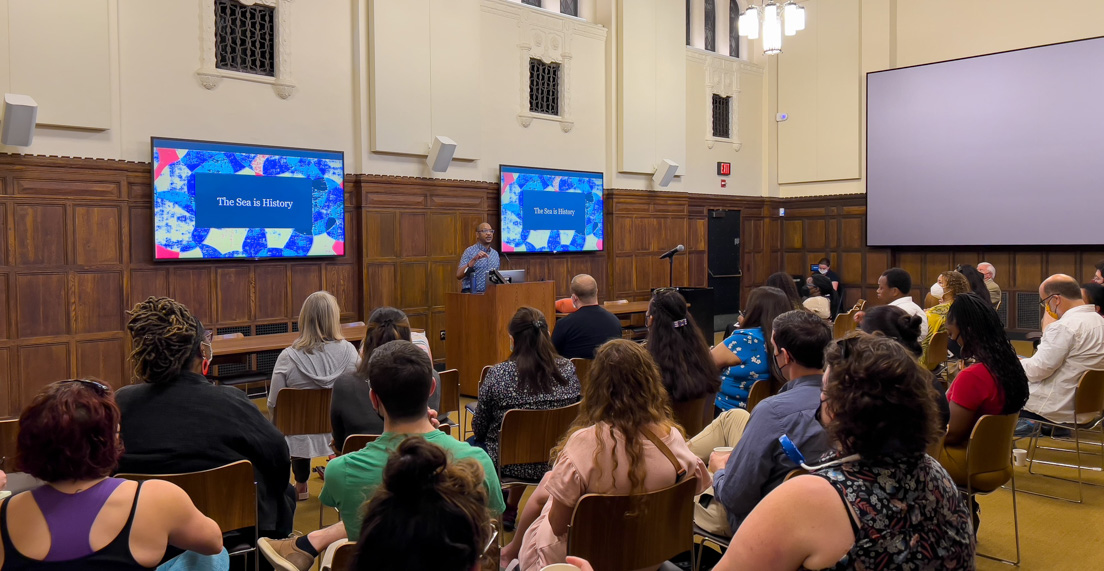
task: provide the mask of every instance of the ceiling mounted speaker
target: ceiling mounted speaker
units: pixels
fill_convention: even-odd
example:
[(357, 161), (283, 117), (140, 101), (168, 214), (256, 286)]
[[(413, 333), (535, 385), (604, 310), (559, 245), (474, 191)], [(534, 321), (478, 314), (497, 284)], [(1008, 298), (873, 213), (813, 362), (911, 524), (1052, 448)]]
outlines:
[(0, 125), (2, 129), (0, 133), (0, 144), (11, 146), (28, 146), (32, 145), (37, 116), (37, 103), (30, 96), (7, 93), (4, 97), (4, 113)]
[(668, 186), (672, 181), (679, 167), (677, 163), (668, 159), (663, 159), (657, 167), (653, 176), (653, 180), (657, 186), (663, 188)]
[(457, 147), (457, 144), (452, 140), (443, 136), (436, 136), (431, 146), (426, 161), (430, 168), (434, 172), (446, 172)]

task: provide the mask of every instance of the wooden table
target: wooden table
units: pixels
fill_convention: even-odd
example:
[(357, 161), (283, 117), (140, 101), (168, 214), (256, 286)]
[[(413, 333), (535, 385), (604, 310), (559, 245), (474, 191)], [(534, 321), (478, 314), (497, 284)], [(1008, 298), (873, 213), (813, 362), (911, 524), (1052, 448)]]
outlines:
[[(299, 336), (299, 331), (277, 334), (248, 336), (221, 339), (216, 337), (212, 342), (212, 347), (215, 357), (215, 365), (220, 361), (219, 357), (225, 357), (276, 350), (282, 350), (292, 345)], [(341, 326), (341, 332), (345, 339), (351, 342), (358, 342), (364, 338), (367, 327), (363, 324)], [(411, 329), (412, 332), (424, 333), (423, 329)]]
[[(600, 305), (605, 309), (611, 313), (620, 317), (626, 317), (635, 314), (639, 314), (646, 313), (650, 305), (650, 301), (632, 301), (624, 303), (607, 303)], [(571, 314), (569, 313), (555, 313), (558, 319)]]

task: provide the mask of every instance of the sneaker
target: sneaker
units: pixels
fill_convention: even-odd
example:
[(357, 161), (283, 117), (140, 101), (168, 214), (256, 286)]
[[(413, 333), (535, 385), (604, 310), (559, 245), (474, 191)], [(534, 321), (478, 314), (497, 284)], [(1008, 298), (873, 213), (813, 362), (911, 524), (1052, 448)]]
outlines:
[(1027, 419), (1018, 419), (1014, 434), (1014, 438), (1018, 439), (1030, 436), (1036, 430), (1036, 423)]
[(298, 537), (294, 536), (286, 539), (274, 540), (262, 537), (258, 539), (257, 546), (265, 558), (272, 564), (275, 569), (283, 571), (308, 571), (314, 564), (315, 558), (297, 547), (295, 543)]

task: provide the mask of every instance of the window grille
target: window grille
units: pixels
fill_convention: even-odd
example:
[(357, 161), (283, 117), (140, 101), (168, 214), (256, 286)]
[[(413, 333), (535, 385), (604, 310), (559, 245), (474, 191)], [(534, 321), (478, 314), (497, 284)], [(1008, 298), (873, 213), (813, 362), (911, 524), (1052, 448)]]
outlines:
[(258, 4), (247, 6), (236, 0), (216, 0), (215, 6), (216, 18), (215, 40), (216, 44), (216, 68), (226, 70), (275, 77), (275, 38), (276, 32), (275, 7)]
[(1036, 293), (1020, 292), (1016, 292), (1016, 329), (1038, 330), (1040, 328), (1042, 310), (1039, 304), (1041, 300), (1040, 296)]
[(731, 120), (730, 116), (731, 104), (731, 97), (723, 97), (714, 93), (712, 96), (712, 113), (713, 121), (712, 125), (713, 137), (726, 139), (730, 138), (730, 132)]
[(531, 58), (529, 67), (530, 75), (529, 85), (530, 89), (530, 112), (550, 115), (559, 115), (559, 91), (560, 63), (548, 63), (536, 58)]
[(578, 17), (579, 13), (578, 8), (578, 0), (560, 0), (560, 11), (561, 13), (573, 16)]
[(535, 7), (539, 8), (543, 6), (542, 5), (541, 0), (522, 0), (522, 3)]
[(704, 28), (705, 50), (716, 52), (716, 19), (715, 0), (705, 0), (704, 7)]
[(740, 8), (738, 0), (730, 0), (729, 17), (729, 55), (734, 58), (739, 57), (739, 46), (738, 21), (740, 14)]
[(256, 357), (256, 370), (262, 373), (271, 373), (278, 357), (282, 350), (259, 352)]
[(284, 322), (285, 323), (278, 323), (262, 324), (256, 325), (256, 335), (261, 335), (280, 334), (287, 333), (289, 330), (288, 323)]

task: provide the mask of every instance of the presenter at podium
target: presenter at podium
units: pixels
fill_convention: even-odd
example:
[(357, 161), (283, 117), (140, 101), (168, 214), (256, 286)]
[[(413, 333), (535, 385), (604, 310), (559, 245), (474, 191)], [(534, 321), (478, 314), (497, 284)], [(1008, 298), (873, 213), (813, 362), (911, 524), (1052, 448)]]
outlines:
[(499, 269), (499, 253), (491, 247), (494, 237), (494, 231), (490, 224), (483, 222), (476, 228), (476, 243), (466, 249), (463, 254), (455, 278), (462, 281), (461, 293), (483, 293), (486, 289), (488, 271)]

